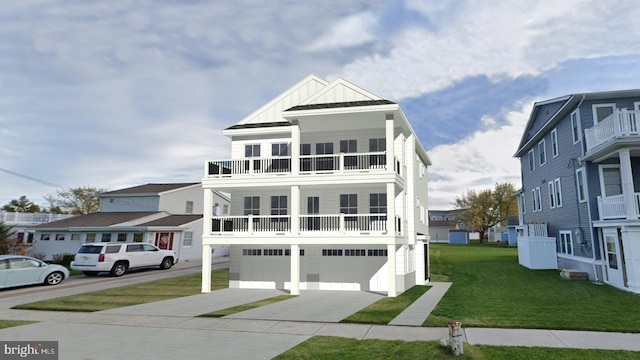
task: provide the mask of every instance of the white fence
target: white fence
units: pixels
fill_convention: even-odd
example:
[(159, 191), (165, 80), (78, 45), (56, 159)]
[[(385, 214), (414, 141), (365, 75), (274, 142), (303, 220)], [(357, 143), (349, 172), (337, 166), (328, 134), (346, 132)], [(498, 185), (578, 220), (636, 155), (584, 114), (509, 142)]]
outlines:
[(557, 269), (556, 239), (554, 237), (538, 236), (518, 236), (518, 252), (519, 264), (530, 269)]

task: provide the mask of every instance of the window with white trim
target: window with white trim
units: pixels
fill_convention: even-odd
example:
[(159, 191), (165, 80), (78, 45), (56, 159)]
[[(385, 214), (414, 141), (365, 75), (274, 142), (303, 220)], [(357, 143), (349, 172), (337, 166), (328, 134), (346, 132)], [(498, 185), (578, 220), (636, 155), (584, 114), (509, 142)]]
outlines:
[(260, 144), (248, 144), (246, 145), (245, 146), (245, 157), (260, 157)]
[(96, 233), (88, 233), (86, 234), (85, 243), (94, 243), (96, 238)]
[(577, 194), (579, 202), (585, 202), (586, 200), (586, 180), (584, 168), (576, 169)]
[(110, 242), (111, 240), (111, 233), (102, 233), (101, 236), (101, 242)]
[(243, 215), (259, 215), (260, 213), (260, 197), (256, 196), (252, 196), (254, 197), (244, 197), (244, 210)]
[(530, 149), (528, 153), (529, 167), (530, 172), (533, 172), (535, 169), (535, 153), (534, 149)]
[(194, 202), (192, 201), (186, 201), (185, 212), (187, 214), (192, 214), (193, 212)]
[(51, 235), (46, 233), (44, 233), (40, 235), (40, 240), (43, 241), (49, 241)]
[(558, 144), (557, 129), (554, 129), (551, 131), (552, 155), (554, 158), (558, 156), (559, 153)]
[(133, 236), (133, 241), (131, 242), (139, 243), (143, 242), (143, 233), (134, 233)]
[(536, 187), (536, 188), (532, 190), (533, 210), (535, 212), (542, 211), (541, 196), (540, 187)]
[(188, 247), (192, 246), (193, 238), (193, 232), (184, 232), (183, 237), (183, 245), (184, 247)]
[(56, 234), (56, 236), (55, 240), (58, 241), (64, 241), (66, 238), (65, 234)]
[(526, 197), (524, 193), (524, 192), (520, 194), (520, 204), (519, 202), (520, 208), (520, 213), (522, 214), (526, 214)]
[(560, 237), (558, 252), (564, 254), (573, 255), (572, 233), (571, 231), (559, 231), (559, 239)]
[(553, 181), (554, 185), (554, 194), (556, 206), (558, 208), (563, 206), (562, 195), (561, 185), (561, 181), (559, 177)]
[(570, 114), (571, 120), (572, 134), (573, 144), (575, 144), (580, 141), (581, 141), (581, 125), (579, 119), (579, 114), (578, 110), (575, 111)]
[(616, 108), (615, 103), (609, 103), (605, 104), (593, 104), (592, 107), (593, 113), (594, 125), (602, 121), (611, 115), (612, 115)]
[(545, 150), (546, 144), (545, 139), (542, 139), (538, 144), (540, 166), (544, 165), (546, 162), (546, 148)]
[(556, 207), (555, 200), (555, 190), (554, 183), (555, 182), (552, 181), (548, 182), (548, 188), (550, 208), (553, 209)]

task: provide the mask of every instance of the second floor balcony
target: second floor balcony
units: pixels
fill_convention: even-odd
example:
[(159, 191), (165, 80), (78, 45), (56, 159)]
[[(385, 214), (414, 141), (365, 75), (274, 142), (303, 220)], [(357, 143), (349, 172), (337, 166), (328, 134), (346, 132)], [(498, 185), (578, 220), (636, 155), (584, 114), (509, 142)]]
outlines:
[(636, 219), (640, 219), (640, 193), (633, 193), (633, 203), (634, 205), (630, 210), (628, 204), (629, 202), (625, 201), (624, 195), (619, 195), (604, 197), (598, 195), (597, 201), (598, 205), (599, 219), (602, 220), (627, 219), (631, 218)]
[[(390, 227), (394, 227), (394, 223), (389, 224), (387, 214), (314, 214), (310, 215), (300, 215), (298, 219), (297, 230), (292, 229), (292, 217), (288, 215), (263, 215), (227, 216), (217, 216), (212, 218), (212, 234), (217, 235), (236, 236), (258, 235), (262, 236), (277, 235), (288, 235), (296, 233), (302, 236), (307, 235), (376, 235), (387, 234)], [(401, 235), (402, 225), (402, 218), (395, 216), (395, 235)]]
[(592, 127), (585, 130), (586, 147), (588, 152), (597, 147), (613, 140), (622, 139), (638, 139), (640, 142), (640, 128), (638, 122), (640, 119), (640, 111), (623, 109), (616, 110), (609, 116)]
[[(207, 161), (205, 171), (205, 178), (223, 178), (232, 177), (293, 174), (297, 170), (298, 174), (323, 174), (357, 172), (386, 172), (388, 168), (386, 152), (368, 152), (366, 153), (349, 153), (314, 155), (301, 155), (298, 159), (294, 159), (290, 156), (245, 158), (239, 159), (217, 160)], [(393, 165), (394, 171), (399, 174), (403, 173), (400, 160), (396, 158)], [(292, 165), (292, 161), (298, 161), (296, 170)]]

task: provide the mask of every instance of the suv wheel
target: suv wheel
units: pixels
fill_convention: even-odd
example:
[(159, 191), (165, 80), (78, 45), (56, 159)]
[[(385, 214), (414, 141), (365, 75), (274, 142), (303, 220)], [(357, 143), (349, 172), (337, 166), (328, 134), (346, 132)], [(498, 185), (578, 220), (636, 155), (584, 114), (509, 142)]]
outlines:
[(173, 258), (169, 257), (165, 257), (162, 261), (160, 265), (160, 269), (164, 270), (169, 269), (173, 266)]
[(113, 267), (110, 272), (112, 276), (117, 276), (117, 277), (121, 276), (125, 274), (128, 268), (127, 264), (123, 262), (117, 262)]

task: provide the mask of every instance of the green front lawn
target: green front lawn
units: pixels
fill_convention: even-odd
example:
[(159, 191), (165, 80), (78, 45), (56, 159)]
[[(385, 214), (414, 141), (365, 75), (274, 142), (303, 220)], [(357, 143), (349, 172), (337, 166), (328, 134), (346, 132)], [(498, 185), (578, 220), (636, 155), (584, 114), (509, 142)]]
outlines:
[[(188, 275), (127, 286), (92, 292), (20, 305), (13, 307), (17, 309), (90, 312), (146, 303), (199, 294), (201, 290), (201, 273)], [(212, 271), (211, 290), (228, 288), (228, 269)]]
[(342, 320), (343, 323), (355, 323), (378, 324), (387, 324), (427, 291), (430, 288), (426, 286), (414, 286), (395, 298), (387, 297), (379, 300), (376, 302), (359, 311)]
[(30, 324), (36, 322), (31, 321), (15, 320), (0, 320), (0, 329), (18, 326)]
[(555, 270), (530, 270), (518, 264), (517, 249), (482, 245), (454, 245), (432, 244), (430, 250), (431, 272), (435, 281), (453, 281), (452, 286), (425, 322), (424, 326), (445, 327), (449, 320), (461, 320), (463, 327), (535, 328), (546, 329), (565, 329), (628, 332), (640, 332), (640, 296), (624, 292), (607, 285), (596, 285), (588, 281), (567, 280), (559, 276), (559, 272)]
[(521, 360), (542, 359), (575, 360), (617, 360), (640, 359), (640, 352), (599, 350), (566, 349), (531, 347), (523, 347), (464, 345), (464, 355), (460, 357), (454, 357), (448, 348), (441, 347), (438, 341), (428, 341), (412, 342), (368, 339), (362, 340), (334, 337), (315, 336), (274, 358), (279, 360), (294, 359), (298, 360), (313, 359), (335, 359), (339, 360), (356, 359), (464, 359), (500, 359)]

